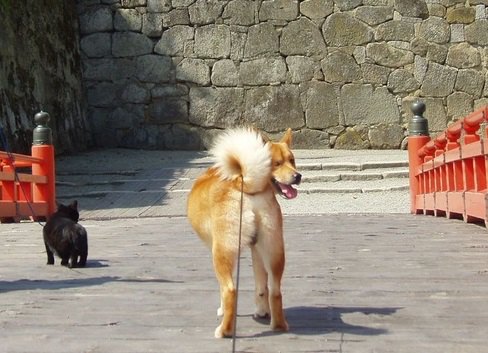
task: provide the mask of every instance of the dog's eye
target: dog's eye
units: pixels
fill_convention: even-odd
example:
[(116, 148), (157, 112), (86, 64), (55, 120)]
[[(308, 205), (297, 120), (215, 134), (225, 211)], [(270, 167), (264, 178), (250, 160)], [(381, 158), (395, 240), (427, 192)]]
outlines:
[(274, 163), (274, 167), (275, 165), (276, 167), (281, 166), (282, 162), (283, 161), (275, 161)]
[(295, 160), (296, 159), (292, 158), (290, 159), (290, 163), (294, 165), (295, 164)]

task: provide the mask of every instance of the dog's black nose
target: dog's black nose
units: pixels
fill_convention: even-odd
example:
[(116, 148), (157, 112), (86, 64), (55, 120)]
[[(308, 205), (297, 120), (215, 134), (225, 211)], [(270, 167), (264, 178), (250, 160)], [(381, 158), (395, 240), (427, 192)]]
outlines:
[(294, 184), (298, 184), (296, 185), (300, 184), (302, 175), (300, 173), (296, 173), (295, 175), (294, 173)]

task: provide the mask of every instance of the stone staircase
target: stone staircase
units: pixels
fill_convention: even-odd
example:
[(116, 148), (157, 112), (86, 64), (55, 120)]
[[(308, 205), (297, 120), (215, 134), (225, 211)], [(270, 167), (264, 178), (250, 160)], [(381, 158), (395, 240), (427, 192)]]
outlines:
[(315, 193), (364, 193), (380, 191), (400, 191), (409, 189), (409, 174), (407, 161), (384, 161), (386, 162), (342, 163), (327, 163), (297, 164), (303, 175), (300, 191), (308, 194)]
[[(65, 203), (78, 198), (85, 218), (107, 218), (165, 216), (184, 216), (186, 212), (186, 200), (187, 194), (197, 176), (206, 168), (212, 164), (212, 159), (204, 152), (160, 151), (142, 151), (113, 149), (83, 153), (76, 156), (58, 157), (57, 162), (57, 199)], [(295, 154), (298, 169), (302, 176), (302, 183), (298, 186), (299, 196), (292, 200), (280, 200), (284, 214), (345, 213), (409, 213), (408, 170), (407, 151), (385, 151), (297, 150)]]

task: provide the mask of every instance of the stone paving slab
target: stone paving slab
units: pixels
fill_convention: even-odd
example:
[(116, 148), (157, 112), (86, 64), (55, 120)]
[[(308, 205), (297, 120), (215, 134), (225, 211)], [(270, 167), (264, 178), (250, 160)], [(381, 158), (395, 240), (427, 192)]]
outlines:
[[(243, 253), (239, 307), (237, 352), (277, 352), (486, 352), (488, 332), (488, 235), (485, 228), (455, 220), (405, 214), (328, 214), (284, 217), (287, 261), (283, 284), (284, 305), (291, 329), (287, 334), (270, 333), (267, 326), (253, 320), (253, 288), (249, 250)], [(12, 353), (37, 352), (63, 353), (206, 352), (231, 352), (232, 340), (214, 340), (213, 332), (217, 324), (218, 288), (212, 269), (209, 252), (192, 231), (185, 217), (156, 217), (104, 220), (84, 220), (83, 225), (88, 229), (90, 250), (87, 268), (70, 270), (59, 265), (47, 266), (40, 225), (30, 222), (0, 225), (0, 351)]]

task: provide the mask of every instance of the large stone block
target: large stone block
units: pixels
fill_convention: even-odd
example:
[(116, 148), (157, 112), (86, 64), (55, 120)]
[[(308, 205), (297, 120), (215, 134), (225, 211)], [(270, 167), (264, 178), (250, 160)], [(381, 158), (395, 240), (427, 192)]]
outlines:
[(168, 12), (171, 8), (172, 7), (171, 0), (147, 0), (147, 11), (150, 12), (157, 12), (155, 13), (162, 12)]
[(192, 82), (204, 86), (210, 84), (210, 67), (205, 61), (201, 59), (185, 58), (177, 65), (176, 70), (176, 79), (180, 81)]
[(379, 87), (374, 89), (372, 85), (351, 84), (347, 84), (342, 87), (340, 95), (346, 125), (366, 125), (384, 123), (400, 123), (400, 113), (394, 96), (390, 93), (386, 87)]
[(323, 82), (315, 81), (305, 85), (307, 88), (303, 94), (304, 96), (304, 101), (306, 125), (308, 128), (315, 129), (324, 129), (339, 125), (339, 109), (336, 89), (334, 85)]
[(215, 63), (212, 68), (211, 79), (213, 85), (220, 86), (225, 86), (234, 87), (240, 85), (239, 74), (238, 69), (233, 61), (229, 59), (224, 59), (216, 62)]
[(109, 114), (108, 119), (108, 123), (111, 129), (131, 129), (141, 124), (144, 119), (144, 104), (125, 104), (117, 107), (114, 111)]
[(341, 11), (346, 11), (351, 10), (357, 7), (362, 4), (363, 0), (334, 0), (335, 3)]
[(118, 31), (133, 31), (140, 32), (142, 27), (142, 14), (135, 9), (121, 9), (116, 9), (114, 16), (114, 29)]
[(106, 82), (102, 82), (95, 85), (89, 85), (86, 89), (87, 96), (87, 100), (89, 105), (95, 107), (112, 107), (117, 105), (117, 86), (112, 83)]
[(225, 2), (218, 0), (196, 0), (193, 4), (188, 7), (189, 17), (192, 24), (200, 25), (204, 25), (208, 24), (215, 23), (222, 13), (224, 6)]
[(405, 136), (404, 128), (397, 124), (379, 124), (369, 128), (368, 137), (370, 144), (371, 149), (396, 149), (400, 148), (402, 142)]
[(247, 26), (252, 25), (256, 23), (255, 18), (255, 14), (257, 11), (257, 2), (252, 0), (231, 0), (227, 5), (224, 10), (222, 17), (224, 19), (224, 23), (232, 25), (236, 25)]
[(82, 51), (87, 57), (92, 58), (103, 57), (111, 55), (111, 33), (93, 33), (82, 38), (80, 42), (80, 47)]
[(479, 51), (474, 47), (467, 43), (460, 43), (450, 47), (447, 55), (447, 59), (446, 63), (451, 66), (458, 68), (469, 68), (478, 67), (481, 63), (481, 55)]
[(85, 60), (83, 74), (85, 80), (94, 81), (114, 81), (127, 79), (135, 76), (137, 68), (134, 60), (126, 58), (102, 58), (98, 59), (89, 59)]
[(393, 19), (393, 15), (394, 11), (392, 6), (360, 6), (356, 11), (356, 18), (367, 23), (367, 24), (371, 26), (375, 26), (389, 21)]
[(359, 125), (352, 127), (347, 127), (335, 140), (334, 147), (337, 149), (356, 150), (365, 149), (369, 149), (370, 145), (367, 134), (368, 132), (367, 127)]
[(163, 14), (159, 13), (150, 13), (150, 12), (143, 15), (143, 20), (142, 33), (149, 37), (160, 37), (162, 33)]
[(455, 89), (469, 94), (476, 98), (480, 98), (485, 84), (485, 80), (483, 72), (473, 69), (461, 69), (458, 73), (455, 85)]
[(433, 98), (423, 97), (422, 100), (426, 106), (426, 110), (424, 115), (428, 120), (429, 131), (434, 132), (439, 132), (444, 130), (447, 126), (447, 118), (446, 109), (443, 98)]
[(330, 82), (344, 82), (342, 83), (352, 82), (358, 80), (361, 76), (361, 72), (360, 67), (352, 56), (340, 50), (338, 50), (329, 54), (326, 59), (322, 60), (321, 63), (325, 81)]
[(195, 32), (195, 43), (194, 50), (196, 55), (201, 58), (216, 58), (214, 59), (228, 58), (230, 53), (230, 30), (228, 26), (224, 25), (208, 25), (206, 26), (198, 27)]
[(475, 45), (486, 46), (488, 45), (488, 20), (484, 19), (481, 19), (471, 24), (465, 26), (465, 30), (466, 40), (470, 43)]
[(323, 78), (321, 71), (320, 66), (315, 60), (309, 57), (305, 56), (287, 56), (286, 61), (289, 73), (290, 79), (292, 83), (299, 83), (312, 80), (314, 78), (319, 80)]
[(436, 17), (430, 17), (421, 23), (419, 31), (419, 37), (423, 38), (430, 42), (441, 44), (445, 44), (449, 42), (450, 36), (450, 27), (448, 22), (442, 18)]
[(371, 43), (366, 46), (367, 57), (371, 58), (375, 63), (388, 67), (394, 68), (398, 68), (410, 64), (414, 62), (414, 57), (413, 53), (407, 50), (396, 48), (389, 44), (385, 43)]
[(224, 88), (202, 87), (192, 87), (190, 90), (190, 114), (189, 119), (191, 123), (203, 127), (226, 128), (234, 127), (241, 124), (241, 119), (243, 108), (244, 90), (240, 88)]
[(192, 40), (194, 36), (194, 30), (191, 26), (178, 25), (165, 30), (162, 34), (161, 38), (155, 46), (154, 51), (159, 54), (163, 55), (174, 56), (182, 56), (184, 53), (185, 44)]
[(298, 15), (299, 9), (298, 0), (264, 0), (261, 4), (259, 11), (259, 20), (263, 22), (269, 20), (278, 20), (291, 21), (296, 19)]
[(283, 28), (280, 41), (280, 51), (284, 56), (293, 55), (302, 55), (323, 57), (327, 52), (324, 40), (319, 28), (311, 21), (305, 18), (300, 18), (299, 20), (290, 22)]
[(361, 45), (370, 42), (373, 38), (373, 30), (363, 22), (353, 17), (347, 13), (334, 13), (327, 18), (322, 28), (323, 35), (328, 46), (338, 46)]
[(329, 134), (326, 132), (318, 130), (308, 129), (304, 128), (293, 132), (292, 137), (292, 147), (298, 149), (330, 149), (330, 141)]
[(152, 53), (154, 44), (151, 39), (144, 35), (140, 33), (130, 32), (116, 32), (112, 34), (112, 55), (115, 57), (125, 57), (143, 55)]
[(155, 83), (168, 82), (173, 80), (175, 76), (174, 71), (172, 60), (168, 57), (159, 55), (143, 55), (145, 56), (140, 56), (135, 59), (136, 66), (136, 70), (135, 74), (138, 79), (143, 82), (151, 82)]
[(397, 69), (391, 73), (389, 77), (387, 86), (391, 92), (396, 94), (401, 93), (408, 93), (413, 92), (419, 88), (420, 84), (415, 78), (413, 74), (409, 71), (405, 69)]
[(379, 25), (376, 29), (375, 37), (376, 41), (407, 41), (409, 42), (414, 39), (415, 34), (414, 23), (400, 20), (396, 21), (390, 21)]
[(286, 64), (282, 57), (271, 57), (269, 58), (263, 58), (252, 60), (253, 61), (242, 62), (240, 66), (240, 80), (242, 84), (254, 86), (259, 85), (275, 84), (283, 82), (286, 80)]
[(300, 2), (300, 13), (312, 19), (320, 19), (325, 18), (330, 15), (333, 11), (334, 5), (332, 0), (306, 0)]
[(273, 55), (279, 52), (279, 32), (275, 28), (275, 26), (268, 22), (267, 22), (249, 27), (248, 32), (247, 38), (244, 49), (244, 58), (250, 58), (262, 55)]
[(97, 32), (109, 31), (113, 30), (112, 12), (109, 7), (95, 7), (89, 8), (87, 10), (80, 14), (79, 18), (80, 26), (80, 32), (83, 34), (87, 34)]
[(424, 19), (428, 17), (429, 13), (426, 0), (395, 0), (394, 2), (395, 10), (399, 12), (402, 16), (409, 17), (419, 17)]
[(388, 77), (392, 69), (379, 65), (367, 63), (361, 65), (363, 81), (364, 83), (368, 83), (377, 84), (383, 85), (387, 83)]
[(162, 16), (163, 27), (166, 28), (170, 28), (177, 25), (190, 25), (190, 19), (189, 15), (188, 8), (177, 8), (172, 10), (167, 13), (163, 13)]
[(270, 132), (282, 131), (286, 128), (298, 129), (304, 127), (305, 123), (303, 110), (301, 105), (299, 91), (298, 87), (291, 85), (284, 85), (280, 86), (272, 86), (251, 88), (245, 92), (243, 119), (247, 124), (251, 124), (260, 129)]
[(421, 87), (422, 95), (426, 97), (445, 97), (451, 94), (453, 91), (457, 73), (457, 70), (448, 66), (444, 66), (433, 62), (431, 62), (427, 70), (423, 83)]
[(121, 94), (121, 98), (124, 102), (133, 103), (148, 103), (151, 97), (150, 90), (145, 86), (138, 83), (132, 83), (123, 87)]
[(475, 20), (476, 11), (474, 7), (459, 7), (457, 8), (451, 8), (447, 9), (447, 14), (446, 18), (449, 23), (468, 24), (474, 22)]
[(465, 117), (473, 111), (473, 106), (474, 100), (472, 96), (464, 92), (455, 92), (447, 97), (447, 110), (448, 116), (450, 116), (452, 120), (456, 120)]
[(188, 103), (185, 99), (179, 98), (170, 98), (166, 97), (162, 99), (155, 99), (148, 105), (146, 113), (146, 119), (148, 123), (157, 124), (162, 124), (180, 122), (188, 122)]

